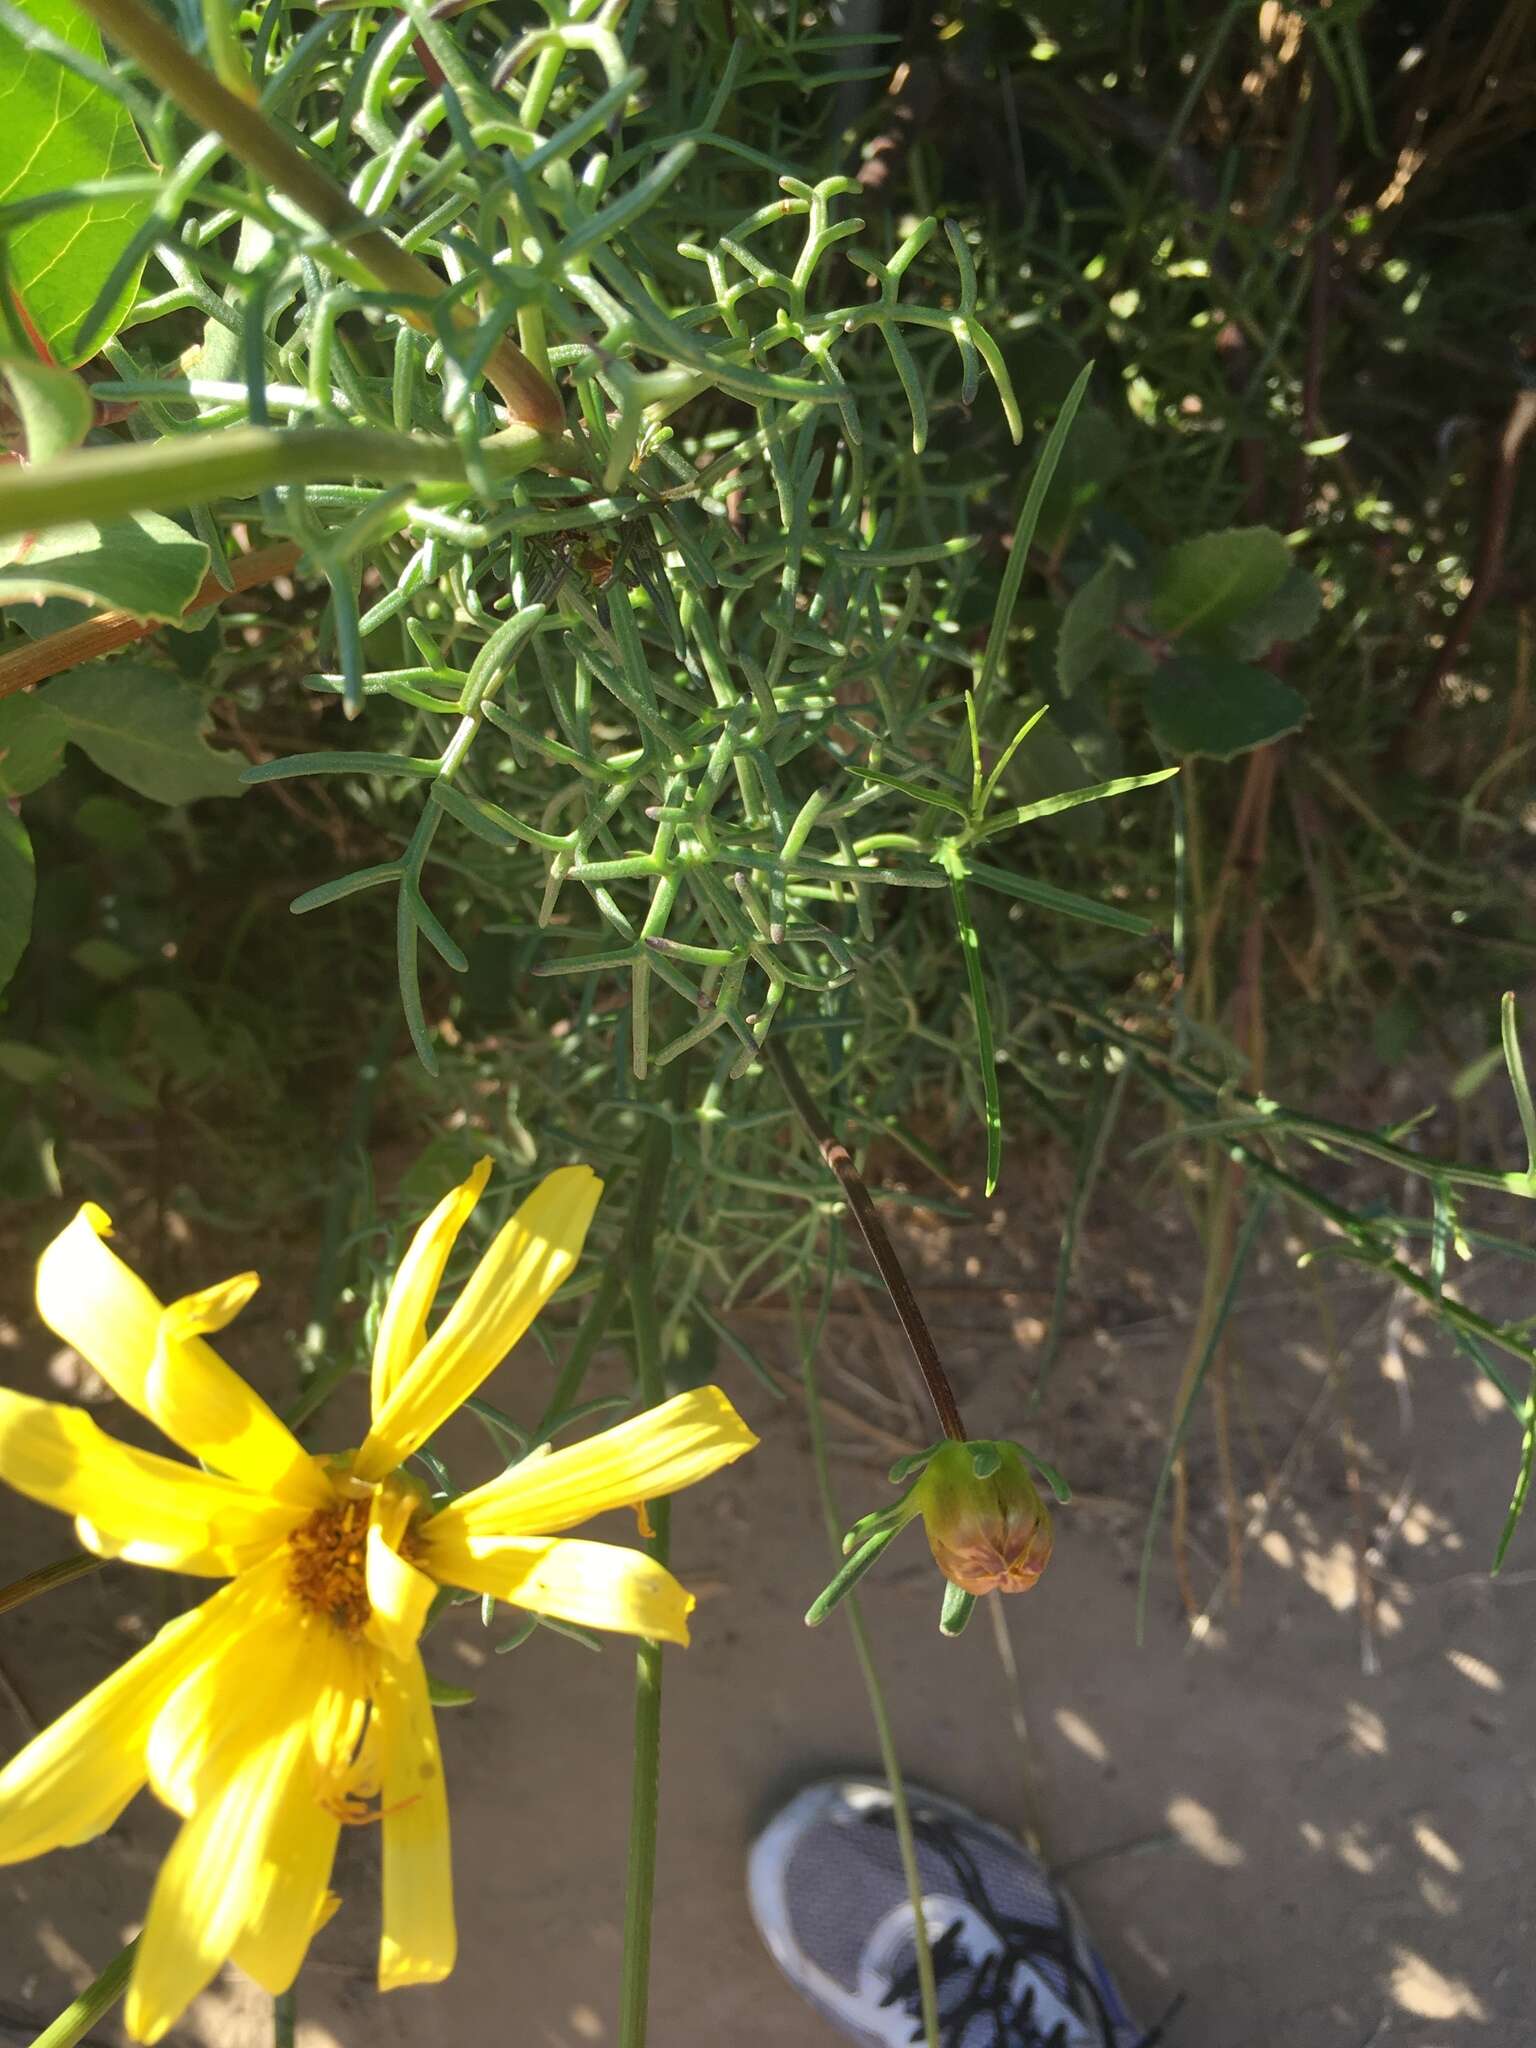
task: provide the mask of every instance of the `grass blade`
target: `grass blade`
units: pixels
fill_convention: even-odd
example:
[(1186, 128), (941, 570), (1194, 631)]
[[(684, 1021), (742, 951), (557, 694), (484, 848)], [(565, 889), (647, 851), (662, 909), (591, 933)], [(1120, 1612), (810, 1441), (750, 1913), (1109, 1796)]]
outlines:
[(1507, 991), (1501, 1001), (1501, 1038), (1504, 1057), (1528, 1149), (1528, 1174), (1536, 1184), (1536, 1108), (1518, 1036), (1515, 995)]
[(980, 952), (979, 937), (970, 913), (965, 885), (965, 862), (953, 842), (944, 842), (938, 853), (949, 879), (958, 930), (964, 955), (976, 1026), (986, 1128), (986, 1168), (985, 1191), (988, 1197), (994, 1193), (1000, 1172), (1003, 1132), (994, 1040)]
[(1243, 1273), (1268, 1207), (1269, 1190), (1261, 1191), (1246, 1220), (1234, 1251), (1226, 1284), (1186, 1397), (1178, 1413), (1159, 1474), (1143, 1540), (1137, 1597), (1136, 1638), (1139, 1645), (1143, 1641), (1153, 1547), (1174, 1466), (1188, 1431), (1193, 1411), (1235, 1303)]
[(1091, 363), (1083, 368), (1061, 407), (1030, 478), (1015, 525), (1008, 562), (994, 612), (980, 672), (974, 690), (978, 716), (1001, 664), (1008, 632), (1043, 503), (1057, 467), (1072, 424), (1093, 372)]

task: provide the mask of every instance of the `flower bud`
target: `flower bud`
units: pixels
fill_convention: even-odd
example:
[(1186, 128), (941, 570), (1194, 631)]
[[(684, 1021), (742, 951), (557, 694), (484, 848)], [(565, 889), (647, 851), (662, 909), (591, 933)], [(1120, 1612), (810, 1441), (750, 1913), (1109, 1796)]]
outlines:
[(912, 1497), (922, 1515), (935, 1561), (950, 1583), (973, 1595), (1029, 1590), (1048, 1564), (1053, 1542), (1052, 1519), (1031, 1478), (1021, 1451), (1009, 1442), (947, 1442), (926, 1465)]

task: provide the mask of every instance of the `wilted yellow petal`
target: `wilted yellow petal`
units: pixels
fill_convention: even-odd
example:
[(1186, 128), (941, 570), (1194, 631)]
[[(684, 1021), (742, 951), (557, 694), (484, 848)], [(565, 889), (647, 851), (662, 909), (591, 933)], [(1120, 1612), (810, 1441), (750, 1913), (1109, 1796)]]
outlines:
[(375, 1708), (380, 1727), (383, 1852), (383, 1910), (379, 1965), (380, 1989), (440, 1981), (452, 1971), (456, 1952), (449, 1823), (440, 1752), (422, 1663), (415, 1653), (401, 1662), (385, 1659)]
[(467, 1179), (445, 1196), (418, 1229), (393, 1279), (381, 1319), (373, 1352), (371, 1402), (376, 1417), (425, 1342), (427, 1319), (455, 1242), (490, 1177), (491, 1161), (487, 1158), (479, 1161)]
[[(165, 1312), (151, 1291), (102, 1241), (111, 1221), (96, 1204), (87, 1204), (43, 1253), (37, 1272), (37, 1302), (44, 1321), (101, 1373), (117, 1394), (205, 1463), (254, 1489), (319, 1506), (328, 1494), (319, 1468), (264, 1401), (202, 1341), (201, 1332), (223, 1327), (249, 1295), (248, 1277), (210, 1289)], [(162, 1355), (162, 1316), (168, 1314), (173, 1359)]]
[(99, 1554), (199, 1575), (233, 1576), (271, 1552), (304, 1515), (304, 1508), (260, 1497), (236, 1483), (121, 1444), (101, 1430), (84, 1410), (34, 1399), (0, 1388), (0, 1478), (31, 1498), (75, 1516), (82, 1543)]
[(303, 1773), (309, 1737), (307, 1701), (303, 1718), (274, 1720), (205, 1805), (184, 1822), (159, 1872), (135, 1961), (126, 2007), (126, 2027), (134, 2041), (157, 2042), (229, 1957), (244, 1927), (263, 1911), (268, 1894), (264, 1876), (271, 1841), (295, 1775)]
[(235, 1581), (192, 1612), (167, 1624), (142, 1650), (29, 1743), (0, 1772), (0, 1865), (89, 1840), (110, 1825), (147, 1780), (146, 1750), (151, 1726), (170, 1695), (224, 1638), (229, 1613), (249, 1608), (250, 1581)]
[(752, 1449), (758, 1441), (719, 1388), (706, 1387), (679, 1396), (580, 1443), (557, 1449), (538, 1461), (531, 1460), (449, 1504), (429, 1526), (444, 1533), (478, 1537), (547, 1534), (567, 1529), (605, 1510), (652, 1501), (697, 1482)]
[(361, 1478), (377, 1480), (421, 1445), (505, 1357), (576, 1265), (603, 1183), (585, 1166), (561, 1168), (544, 1179), (494, 1239), (454, 1305), (374, 1415), (372, 1430), (355, 1460), (354, 1469)]
[(428, 1525), (422, 1540), (422, 1564), (444, 1583), (491, 1595), (513, 1605), (589, 1627), (612, 1630), (687, 1645), (687, 1618), (696, 1602), (664, 1566), (640, 1552), (620, 1546), (569, 1538), (494, 1537), (440, 1529), (441, 1515)]

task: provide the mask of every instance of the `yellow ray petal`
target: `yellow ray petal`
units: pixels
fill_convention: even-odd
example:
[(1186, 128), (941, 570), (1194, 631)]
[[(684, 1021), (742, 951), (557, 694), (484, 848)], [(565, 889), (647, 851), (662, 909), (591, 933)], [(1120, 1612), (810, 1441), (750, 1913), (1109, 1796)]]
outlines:
[(421, 1445), (505, 1357), (576, 1264), (603, 1184), (586, 1166), (561, 1168), (546, 1177), (494, 1239), (451, 1310), (392, 1389), (355, 1461), (354, 1470), (364, 1479), (379, 1479)]
[(660, 1498), (702, 1479), (752, 1449), (759, 1442), (718, 1387), (705, 1387), (679, 1396), (580, 1443), (561, 1448), (536, 1462), (531, 1460), (449, 1504), (428, 1526), (475, 1537), (547, 1534), (569, 1528), (605, 1510)]
[[(341, 1800), (346, 1770), (362, 1724), (355, 1711), (367, 1695), (358, 1696), (359, 1680), (371, 1679), (372, 1660), (361, 1660), (354, 1645), (324, 1625), (310, 1631), (310, 1682), (318, 1683), (320, 1695), (309, 1723), (311, 1752), (315, 1751), (317, 1734), (324, 1729), (318, 1757), (301, 1757), (282, 1789), (259, 1870), (253, 1882), (251, 1910), (232, 1950), (232, 1959), (274, 1997), (290, 1987), (314, 1934), (330, 1916), (336, 1902), (327, 1889), (340, 1827)], [(344, 1757), (333, 1747), (338, 1731), (349, 1744)]]
[(336, 1814), (319, 1803), (300, 1766), (285, 1786), (260, 1876), (257, 1901), (231, 1952), (232, 1960), (274, 1997), (290, 1988), (315, 1933), (328, 1921), (338, 1902), (328, 1888), (341, 1823)]
[(379, 1967), (380, 1990), (440, 1981), (452, 1971), (456, 1950), (448, 1812), (439, 1747), (422, 1662), (414, 1653), (405, 1661), (384, 1660), (377, 1703), (381, 1739), (383, 1860), (383, 1907)]
[(302, 1617), (280, 1597), (257, 1613), (243, 1616), (223, 1631), (210, 1653), (167, 1699), (150, 1732), (146, 1753), (150, 1786), (163, 1802), (186, 1818), (217, 1795), (246, 1755), (261, 1744), (277, 1715), (288, 1716), (297, 1697), (311, 1698), (311, 1666), (330, 1625)]
[(137, 1952), (125, 2013), (128, 2034), (136, 2041), (152, 2043), (160, 2039), (230, 1955), (244, 1927), (261, 1911), (268, 1893), (262, 1879), (270, 1844), (294, 1776), (305, 1771), (309, 1734), (307, 1704), (303, 1718), (282, 1720), (245, 1754), (215, 1795), (183, 1824), (160, 1870)]
[(372, 1413), (377, 1415), (425, 1343), (427, 1318), (457, 1237), (484, 1189), (491, 1170), (490, 1158), (480, 1160), (466, 1180), (444, 1197), (417, 1230), (393, 1280), (379, 1326), (372, 1359)]
[(686, 1645), (689, 1640), (687, 1618), (697, 1602), (664, 1567), (641, 1552), (619, 1546), (570, 1538), (484, 1537), (439, 1531), (440, 1516), (423, 1533), (422, 1562), (441, 1582), (483, 1593), (524, 1608), (589, 1627), (608, 1629)]
[(0, 1477), (27, 1496), (75, 1516), (81, 1541), (97, 1554), (200, 1575), (233, 1576), (270, 1553), (305, 1515), (304, 1507), (262, 1497), (233, 1482), (122, 1444), (103, 1432), (84, 1410), (38, 1400), (0, 1388)]
[(400, 1555), (397, 1547), (410, 1518), (412, 1504), (408, 1498), (392, 1494), (388, 1484), (375, 1495), (371, 1506), (366, 1553), (366, 1583), (371, 1612), (366, 1631), (368, 1638), (397, 1660), (411, 1658), (437, 1588), (435, 1582)]
[[(201, 1340), (202, 1332), (223, 1327), (250, 1295), (245, 1276), (163, 1310), (153, 1293), (102, 1241), (111, 1221), (95, 1204), (87, 1204), (43, 1253), (37, 1272), (37, 1304), (45, 1322), (102, 1374), (117, 1394), (213, 1468), (256, 1489), (319, 1506), (327, 1496), (325, 1482), (316, 1465), (265, 1402)], [(174, 1357), (162, 1357), (162, 1315), (172, 1316), (166, 1339)]]
[(0, 1772), (0, 1865), (87, 1841), (110, 1825), (147, 1780), (146, 1750), (152, 1725), (167, 1700), (188, 1674), (212, 1656), (241, 1613), (263, 1598), (272, 1574), (253, 1573), (218, 1592), (200, 1607), (164, 1626), (150, 1643), (28, 1744)]

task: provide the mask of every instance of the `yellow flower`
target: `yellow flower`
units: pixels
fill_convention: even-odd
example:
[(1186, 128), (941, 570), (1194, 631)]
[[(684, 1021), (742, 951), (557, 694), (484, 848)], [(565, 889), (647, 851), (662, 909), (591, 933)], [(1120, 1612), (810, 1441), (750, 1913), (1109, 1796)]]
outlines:
[(135, 2040), (156, 2042), (230, 1957), (273, 1994), (286, 1990), (333, 1902), (327, 1888), (341, 1824), (377, 1818), (384, 1848), (380, 1988), (441, 1980), (455, 1957), (447, 1804), (418, 1636), (439, 1585), (470, 1589), (548, 1616), (685, 1644), (692, 1598), (663, 1567), (639, 1551), (557, 1534), (613, 1506), (636, 1506), (700, 1480), (757, 1441), (717, 1388), (688, 1393), (578, 1444), (547, 1450), (433, 1513), (424, 1485), (397, 1469), (495, 1369), (575, 1266), (603, 1184), (584, 1166), (549, 1174), (495, 1238), (454, 1304), (430, 1334), (426, 1322), (452, 1248), (489, 1175), (485, 1161), (421, 1225), (391, 1286), (372, 1361), (372, 1428), (355, 1454), (315, 1458), (203, 1339), (233, 1320), (258, 1284), (249, 1273), (164, 1307), (103, 1241), (109, 1218), (88, 1204), (42, 1255), (36, 1289), (42, 1318), (204, 1469), (118, 1444), (81, 1411), (0, 1389), (0, 1478), (73, 1516), (82, 1542), (99, 1554), (231, 1582), (179, 1619), (0, 1770), (0, 1864), (86, 1841), (107, 1829), (146, 1782), (184, 1821), (160, 1871), (134, 1965), (125, 2018)]

